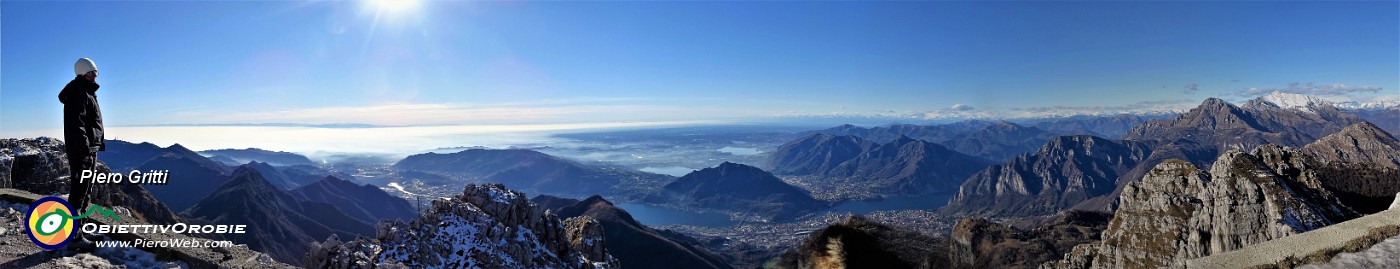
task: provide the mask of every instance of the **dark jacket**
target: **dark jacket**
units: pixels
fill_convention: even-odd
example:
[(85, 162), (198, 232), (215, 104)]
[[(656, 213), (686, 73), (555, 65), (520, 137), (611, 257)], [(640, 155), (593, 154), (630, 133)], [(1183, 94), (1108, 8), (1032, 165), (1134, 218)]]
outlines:
[(80, 75), (69, 82), (59, 94), (59, 99), (64, 105), (64, 140), (66, 144), (66, 151), (70, 154), (77, 154), (90, 155), (99, 151), (105, 151), (105, 144), (103, 124), (100, 108), (95, 93), (100, 86)]

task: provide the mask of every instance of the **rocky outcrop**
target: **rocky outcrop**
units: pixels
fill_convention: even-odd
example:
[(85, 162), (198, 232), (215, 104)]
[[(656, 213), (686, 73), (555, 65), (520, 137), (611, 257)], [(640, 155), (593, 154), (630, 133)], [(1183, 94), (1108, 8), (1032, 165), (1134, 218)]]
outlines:
[(1351, 125), (1336, 133), (1326, 136), (1301, 148), (1305, 153), (1322, 162), (1350, 163), (1371, 165), (1394, 169), (1400, 168), (1400, 140), (1376, 126), (1368, 122), (1361, 122)]
[(608, 252), (618, 259), (622, 268), (716, 268), (723, 269), (732, 268), (714, 253), (704, 247), (693, 238), (677, 233), (664, 230), (655, 230), (636, 221), (631, 214), (599, 196), (592, 196), (582, 201), (541, 195), (531, 200), (552, 210), (561, 217), (570, 219), (587, 218), (595, 220), (600, 223), (606, 239)]
[(1149, 151), (1146, 145), (1131, 141), (1117, 141), (1090, 136), (1061, 136), (1051, 140), (1035, 152), (1022, 155), (1005, 163), (989, 167), (970, 177), (959, 189), (958, 193), (942, 211), (956, 214), (1018, 216), (1050, 215), (1091, 198), (1108, 194), (1114, 190), (1121, 174), (1127, 172), (1148, 156)]
[[(67, 193), (70, 186), (70, 173), (63, 142), (54, 138), (40, 137), (31, 139), (0, 139), (0, 188), (12, 188), (40, 194), (50, 194)], [(116, 206), (129, 209), (135, 216), (149, 223), (160, 224), (170, 224), (178, 222), (179, 217), (163, 203), (155, 198), (143, 185), (133, 184), (93, 184), (90, 193), (90, 202), (107, 206)], [(97, 168), (99, 173), (107, 173), (112, 171), (99, 160)]]
[[(345, 243), (334, 237), (323, 243), (313, 243), (303, 265), (309, 268), (422, 267), (475, 268), (608, 268), (617, 267), (615, 259), (593, 260), (588, 257), (612, 257), (595, 247), (607, 245), (600, 230), (589, 228), (588, 220), (576, 220), (573, 226), (581, 229), (572, 231), (553, 213), (540, 208), (526, 199), (523, 193), (509, 190), (498, 184), (474, 185), (466, 186), (462, 194), (449, 199), (434, 200), (431, 208), (421, 214), (418, 219), (407, 221), (381, 222), (374, 238), (359, 238)], [(581, 250), (574, 247), (575, 240), (586, 249)]]
[(1339, 203), (1329, 190), (1324, 189), (1310, 161), (1296, 149), (1264, 144), (1250, 153), (1234, 150), (1219, 157), (1208, 172), (1182, 160), (1168, 160), (1156, 166), (1139, 182), (1131, 183), (1125, 187), (1120, 198), (1120, 206), (1099, 242), (1077, 246), (1062, 260), (1045, 264), (1043, 268), (1142, 268), (1183, 267), (1186, 260), (1236, 249), (1249, 245), (1308, 231), (1356, 217), (1355, 212)]
[(603, 227), (597, 220), (587, 216), (580, 216), (567, 219), (564, 222), (564, 230), (570, 246), (579, 252), (586, 259), (592, 261), (599, 261), (608, 264), (620, 264), (607, 250), (606, 241)]

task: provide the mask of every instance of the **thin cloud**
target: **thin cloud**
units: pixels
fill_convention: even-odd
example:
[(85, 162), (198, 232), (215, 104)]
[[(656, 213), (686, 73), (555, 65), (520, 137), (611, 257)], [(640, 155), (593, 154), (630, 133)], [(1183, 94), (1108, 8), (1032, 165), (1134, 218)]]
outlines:
[(970, 111), (975, 109), (975, 108), (969, 105), (961, 104), (955, 104), (949, 108), (955, 111)]
[(1042, 117), (1088, 115), (1144, 114), (1167, 113), (1185, 111), (1196, 106), (1197, 102), (1185, 99), (1177, 100), (1145, 101), (1123, 105), (1095, 106), (1048, 106), (1014, 109), (1008, 115), (1013, 118), (1023, 117), (1027, 118)]
[[(619, 111), (642, 112), (664, 112), (666, 108), (643, 105), (572, 105), (568, 106), (480, 105), (421, 103), (419, 104), (398, 104), (359, 106), (348, 106), (226, 113), (214, 113), (202, 111), (188, 112), (182, 115), (174, 115), (179, 119), (200, 119), (196, 122), (181, 122), (170, 120), (165, 122), (188, 124), (248, 124), (271, 123), (323, 124), (336, 124), (347, 123), (389, 126), (406, 126), (472, 124), (552, 123), (569, 122), (564, 119), (576, 119), (591, 115), (617, 115)], [(623, 118), (619, 120), (641, 121), (647, 118)]]
[(900, 112), (883, 110), (866, 113), (822, 113), (777, 115), (781, 118), (816, 119), (858, 119), (875, 122), (880, 121), (890, 122), (935, 120), (980, 119), (1005, 119), (1028, 118), (1063, 117), (1084, 115), (1095, 116), (1126, 114), (1150, 114), (1177, 113), (1186, 111), (1198, 105), (1199, 101), (1180, 99), (1181, 100), (1146, 101), (1122, 105), (1100, 106), (1048, 106), (1021, 108), (1016, 108), (1001, 110), (975, 110), (971, 109), (959, 110), (957, 105), (948, 108), (931, 111), (912, 111)]
[(1235, 95), (1246, 97), (1252, 97), (1264, 95), (1276, 91), (1286, 93), (1292, 93), (1323, 97), (1332, 97), (1347, 96), (1357, 94), (1368, 94), (1380, 92), (1383, 88), (1378, 86), (1335, 84), (1320, 85), (1310, 82), (1306, 83), (1292, 82), (1285, 87), (1277, 88), (1265, 88), (1253, 87), (1244, 89), (1236, 92)]
[(1198, 90), (1198, 84), (1194, 83), (1188, 83), (1190, 84), (1186, 84), (1183, 90), (1183, 93), (1192, 94), (1196, 93)]

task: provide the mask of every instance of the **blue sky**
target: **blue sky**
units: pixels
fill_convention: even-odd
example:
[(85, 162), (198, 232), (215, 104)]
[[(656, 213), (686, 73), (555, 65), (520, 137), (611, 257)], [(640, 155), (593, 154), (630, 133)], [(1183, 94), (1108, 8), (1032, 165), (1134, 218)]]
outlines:
[(71, 62), (80, 57), (94, 58), (101, 71), (99, 96), (109, 125), (276, 123), (312, 124), (353, 123), (399, 126), (662, 122), (735, 122), (836, 115), (900, 119), (1161, 110), (1191, 107), (1210, 96), (1240, 101), (1275, 88), (1318, 93), (1335, 100), (1397, 100), (1400, 91), (1400, 2), (532, 2), (420, 2), (400, 8), (364, 2), (223, 1), (50, 2), (0, 1), (0, 133), (59, 128), (61, 110), (55, 94), (72, 77)]

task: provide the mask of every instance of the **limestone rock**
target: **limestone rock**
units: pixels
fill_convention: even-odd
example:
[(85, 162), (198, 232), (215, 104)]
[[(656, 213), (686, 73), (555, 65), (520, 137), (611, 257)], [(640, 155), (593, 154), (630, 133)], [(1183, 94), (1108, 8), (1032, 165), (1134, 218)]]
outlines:
[(596, 261), (603, 261), (612, 264), (618, 263), (607, 251), (603, 227), (597, 220), (587, 216), (580, 216), (565, 220), (565, 232), (571, 246), (582, 254), (585, 259)]
[(1141, 181), (1128, 184), (1120, 197), (1120, 208), (1098, 242), (1077, 246), (1062, 260), (1044, 264), (1041, 268), (1140, 268), (1183, 267), (1186, 260), (1237, 249), (1245, 246), (1308, 231), (1356, 217), (1355, 211), (1340, 204), (1331, 192), (1323, 189), (1307, 158), (1296, 149), (1264, 144), (1248, 154), (1235, 149), (1220, 156), (1207, 172), (1185, 161), (1169, 160), (1154, 167)]

